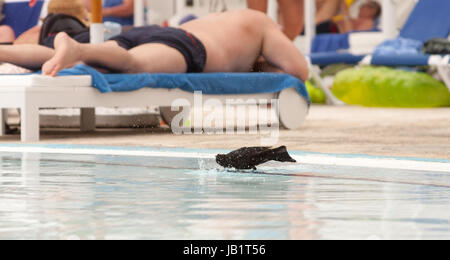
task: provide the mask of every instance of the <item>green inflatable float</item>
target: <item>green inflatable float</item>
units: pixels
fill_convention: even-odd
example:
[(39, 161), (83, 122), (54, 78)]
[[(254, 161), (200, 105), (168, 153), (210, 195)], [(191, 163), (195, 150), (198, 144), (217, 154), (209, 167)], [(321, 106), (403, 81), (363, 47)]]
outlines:
[(425, 73), (399, 70), (385, 67), (363, 67), (348, 69), (340, 72), (336, 75), (332, 91), (336, 97), (348, 104), (361, 105), (371, 107), (398, 107), (421, 108), (450, 106), (450, 93), (448, 89), (444, 84)]
[(308, 81), (306, 83), (306, 87), (310, 97), (312, 103), (319, 104), (325, 104), (326, 102), (326, 97), (324, 92), (319, 88), (314, 86), (312, 82)]

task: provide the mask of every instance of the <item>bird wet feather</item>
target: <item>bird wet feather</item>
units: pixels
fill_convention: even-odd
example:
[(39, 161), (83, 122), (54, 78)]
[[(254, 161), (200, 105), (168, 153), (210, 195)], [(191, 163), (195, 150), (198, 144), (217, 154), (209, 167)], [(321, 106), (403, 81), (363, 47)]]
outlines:
[(216, 156), (216, 162), (220, 165), (225, 168), (234, 168), (238, 170), (249, 170), (251, 169), (256, 170), (257, 166), (270, 161), (289, 162), (297, 162), (289, 154), (285, 145), (280, 147), (273, 149), (270, 147), (245, 147), (231, 152), (227, 154), (220, 154)]

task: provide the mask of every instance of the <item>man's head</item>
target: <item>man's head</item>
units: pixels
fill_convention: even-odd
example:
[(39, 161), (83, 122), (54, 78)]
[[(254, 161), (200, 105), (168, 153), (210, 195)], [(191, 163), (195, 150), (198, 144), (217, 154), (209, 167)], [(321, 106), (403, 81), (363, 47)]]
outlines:
[(377, 18), (381, 15), (382, 9), (381, 5), (376, 1), (370, 0), (361, 6), (359, 13), (359, 18), (362, 18), (369, 19), (373, 20)]

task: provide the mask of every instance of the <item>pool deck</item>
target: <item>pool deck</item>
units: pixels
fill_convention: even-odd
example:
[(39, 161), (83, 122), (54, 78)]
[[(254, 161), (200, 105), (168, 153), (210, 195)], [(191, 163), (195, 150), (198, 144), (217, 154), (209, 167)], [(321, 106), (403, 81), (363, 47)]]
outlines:
[[(339, 154), (361, 154), (403, 157), (450, 159), (450, 108), (430, 109), (391, 109), (367, 108), (347, 106), (343, 107), (319, 106), (313, 106), (305, 124), (300, 130), (294, 131), (281, 130), (279, 144), (287, 145), (290, 150)], [(42, 144), (70, 144), (93, 145), (124, 146), (179, 147), (190, 148), (234, 149), (244, 146), (255, 146), (260, 144), (258, 135), (173, 135), (168, 128), (157, 128), (155, 129), (100, 129), (90, 133), (82, 133), (76, 129), (42, 129), (41, 134)], [(0, 144), (19, 143), (19, 135), (11, 135), (4, 137), (0, 137)]]

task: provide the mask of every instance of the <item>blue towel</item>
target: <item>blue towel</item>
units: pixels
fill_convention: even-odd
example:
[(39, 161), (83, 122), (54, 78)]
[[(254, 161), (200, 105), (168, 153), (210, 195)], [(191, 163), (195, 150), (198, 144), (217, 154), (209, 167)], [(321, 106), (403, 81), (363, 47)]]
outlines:
[(374, 50), (373, 55), (414, 55), (421, 54), (421, 49), (424, 44), (420, 41), (399, 37), (392, 40), (386, 40)]
[(103, 74), (88, 66), (84, 65), (78, 65), (73, 68), (61, 71), (57, 76), (80, 75), (92, 75), (92, 85), (102, 93), (115, 92), (123, 92), (139, 90), (145, 87), (173, 89), (179, 89), (190, 92), (200, 91), (204, 94), (219, 95), (248, 94), (271, 93), (275, 93), (288, 88), (295, 88), (310, 104), (310, 99), (304, 83), (297, 78), (290, 75), (273, 73), (202, 73), (180, 74), (152, 74), (148, 73), (136, 74)]
[(420, 53), (418, 54), (412, 54), (390, 55), (374, 55), (372, 58), (371, 64), (373, 65), (388, 66), (396, 67), (403, 66), (428, 66), (428, 64), (430, 56)]
[(316, 65), (325, 66), (342, 63), (347, 64), (356, 64), (360, 62), (366, 56), (364, 55), (354, 55), (349, 53), (329, 52), (324, 52), (322, 53), (313, 53), (308, 56), (312, 59), (311, 60), (312, 64)]

